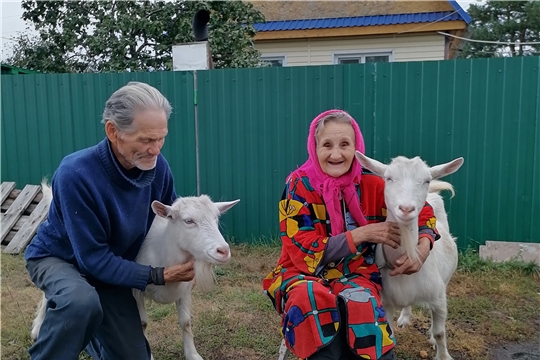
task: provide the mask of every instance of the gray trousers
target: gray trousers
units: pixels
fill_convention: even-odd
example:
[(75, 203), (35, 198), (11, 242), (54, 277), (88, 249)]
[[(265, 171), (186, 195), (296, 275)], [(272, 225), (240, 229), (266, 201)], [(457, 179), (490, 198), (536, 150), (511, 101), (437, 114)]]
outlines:
[(95, 289), (74, 266), (58, 258), (49, 257), (41, 259), (28, 261), (26, 267), (34, 284), (44, 292), (47, 299), (46, 315), (37, 340), (29, 351), (32, 360), (76, 360), (84, 349), (96, 360), (150, 360), (150, 347), (144, 335), (136, 303), (130, 288), (113, 287), (105, 289)]

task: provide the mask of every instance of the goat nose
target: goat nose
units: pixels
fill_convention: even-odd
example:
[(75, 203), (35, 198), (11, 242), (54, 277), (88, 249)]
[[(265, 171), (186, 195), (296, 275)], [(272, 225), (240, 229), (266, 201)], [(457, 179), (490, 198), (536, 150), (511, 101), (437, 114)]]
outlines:
[(229, 247), (224, 247), (226, 246), (217, 248), (217, 253), (220, 255), (224, 257), (227, 257), (229, 254)]
[(399, 205), (399, 209), (404, 213), (409, 214), (407, 213), (411, 213), (415, 210), (415, 206), (411, 205), (408, 206), (404, 205)]

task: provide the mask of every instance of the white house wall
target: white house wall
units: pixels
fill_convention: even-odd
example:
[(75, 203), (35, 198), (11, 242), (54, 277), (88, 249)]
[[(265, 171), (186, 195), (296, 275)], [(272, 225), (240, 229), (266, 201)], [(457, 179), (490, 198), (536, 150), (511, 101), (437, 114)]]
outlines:
[(444, 60), (444, 46), (445, 40), (443, 35), (435, 34), (417, 34), (415, 35), (375, 36), (366, 36), (339, 38), (279, 40), (261, 41), (255, 42), (255, 47), (261, 52), (262, 56), (286, 56), (286, 66), (324, 65), (333, 64), (334, 54), (362, 52), (392, 51), (392, 61), (401, 62), (411, 61)]

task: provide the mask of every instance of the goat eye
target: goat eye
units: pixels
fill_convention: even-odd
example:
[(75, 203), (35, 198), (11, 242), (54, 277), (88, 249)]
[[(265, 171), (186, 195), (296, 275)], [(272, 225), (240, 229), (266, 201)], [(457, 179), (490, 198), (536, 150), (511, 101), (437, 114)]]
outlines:
[(384, 180), (387, 182), (393, 182), (394, 180), (395, 179), (389, 177)]
[(191, 219), (185, 219), (184, 222), (189, 225), (192, 224), (196, 223)]
[(425, 180), (424, 183), (424, 185), (429, 184), (431, 180)]

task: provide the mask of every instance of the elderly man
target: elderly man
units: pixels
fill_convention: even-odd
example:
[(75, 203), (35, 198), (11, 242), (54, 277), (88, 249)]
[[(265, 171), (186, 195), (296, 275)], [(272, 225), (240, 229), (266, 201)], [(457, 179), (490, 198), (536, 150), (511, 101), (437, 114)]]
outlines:
[(32, 280), (45, 294), (48, 301), (46, 315), (36, 342), (29, 350), (32, 359), (77, 359), (84, 348), (95, 359), (150, 359), (150, 349), (143, 332), (136, 303), (132, 295), (132, 288), (144, 290), (148, 284), (163, 285), (168, 282), (189, 281), (193, 279), (193, 263), (181, 264), (164, 269), (140, 265), (134, 261), (155, 216), (150, 206), (154, 199), (170, 205), (176, 198), (172, 174), (167, 162), (160, 152), (167, 134), (171, 107), (168, 101), (157, 89), (141, 82), (131, 82), (111, 95), (106, 104), (102, 119), (107, 137), (96, 145), (65, 156), (52, 178), (53, 199), (47, 219), (40, 227), (25, 253), (26, 265)]

